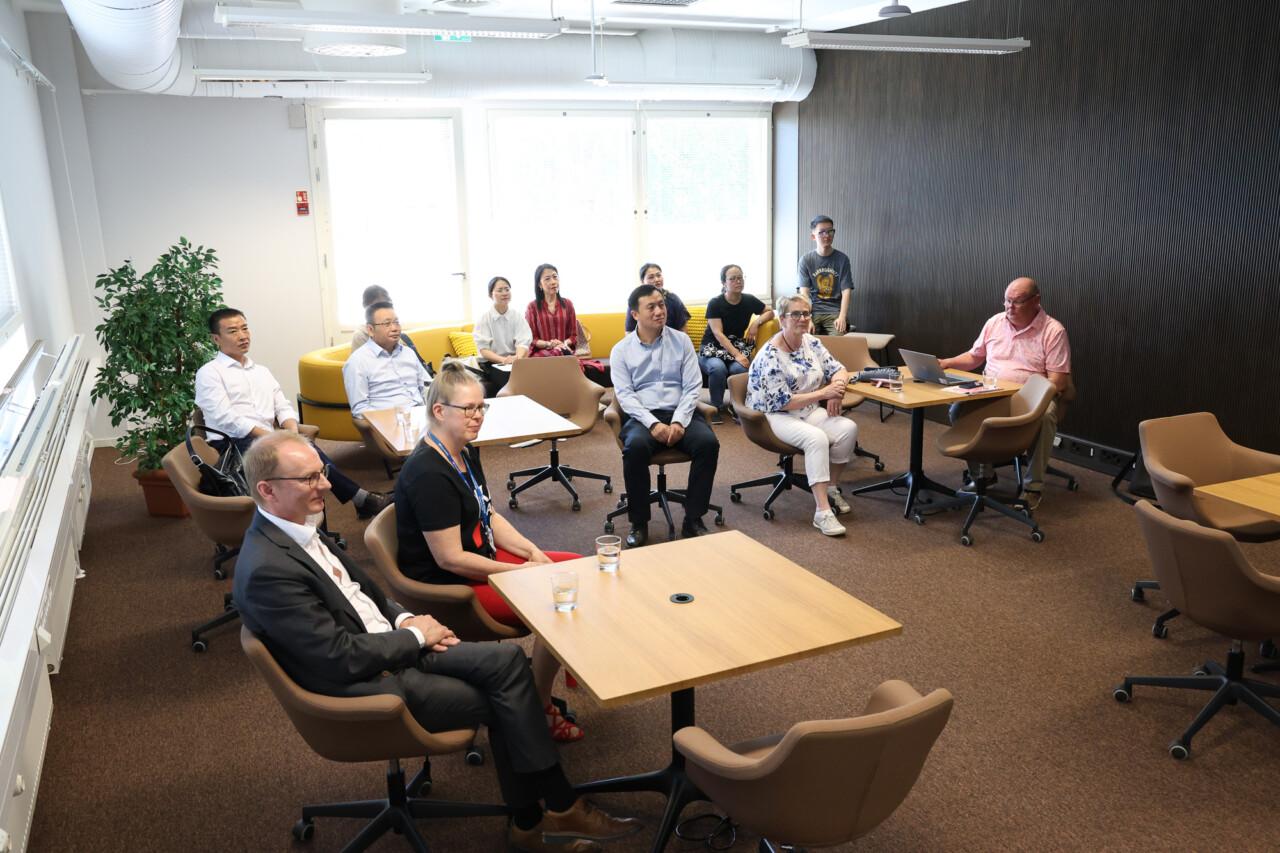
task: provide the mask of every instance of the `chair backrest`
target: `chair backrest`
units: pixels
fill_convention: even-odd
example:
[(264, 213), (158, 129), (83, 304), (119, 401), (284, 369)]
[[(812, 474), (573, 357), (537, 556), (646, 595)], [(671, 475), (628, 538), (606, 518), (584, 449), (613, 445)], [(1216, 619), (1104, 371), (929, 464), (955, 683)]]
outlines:
[(475, 729), (454, 730), (432, 733), (420, 727), (399, 695), (386, 694), (352, 697), (333, 697), (314, 693), (299, 686), (280, 666), (265, 644), (246, 627), (241, 628), (241, 644), (246, 655), (266, 682), (302, 737), (317, 754), (334, 761), (349, 762), (377, 761), (456, 752), (466, 748), (474, 737)]
[[(202, 533), (214, 542), (230, 548), (239, 547), (253, 518), (255, 507), (253, 500), (247, 496), (233, 497), (220, 497), (203, 494), (199, 491), (200, 477), (198, 470), (189, 457), (184, 442), (166, 453), (162, 460), (162, 465)], [(202, 437), (192, 435), (192, 446), (205, 462), (212, 465), (217, 463), (218, 455)]]
[(1134, 505), (1152, 563), (1162, 591), (1182, 614), (1209, 629), (1234, 639), (1261, 640), (1280, 634), (1280, 579), (1260, 574), (1245, 557), (1235, 539), (1228, 533), (1168, 514), (1144, 500)]
[(411, 579), (401, 571), (398, 562), (397, 516), (394, 503), (382, 510), (365, 529), (364, 540), (373, 560), (375, 581), (400, 605), (415, 613), (429, 614), (454, 631), (459, 638), (470, 641), (499, 640), (523, 636), (528, 633), (527, 629), (508, 626), (494, 621), (480, 606), (471, 587), (464, 583), (450, 584), (429, 584)]
[(872, 358), (865, 338), (854, 336), (818, 336), (818, 339), (827, 349), (849, 372), (854, 373), (863, 369), (877, 367), (877, 362)]
[(800, 449), (782, 441), (773, 431), (764, 413), (755, 410), (748, 405), (746, 399), (746, 391), (749, 379), (749, 374), (739, 374), (728, 377), (728, 385), (735, 412), (745, 435), (755, 444), (771, 452), (793, 456), (803, 453)]
[(1043, 376), (1030, 375), (1017, 392), (1009, 398), (998, 399), (970, 414), (964, 414), (961, 418), (983, 418), (969, 447), (956, 454), (967, 460), (981, 462), (1002, 462), (1021, 455), (1031, 447), (1041, 428), (1041, 421), (1056, 393), (1054, 385)]
[(1234, 445), (1222, 429), (1215, 415), (1208, 411), (1146, 420), (1139, 423), (1139, 439), (1144, 462), (1160, 505), (1167, 512), (1177, 517), (1216, 527), (1204, 502), (1194, 495), (1194, 488), (1237, 478), (1232, 456)]
[(583, 376), (580, 360), (573, 356), (519, 358), (513, 363), (510, 379), (498, 396), (524, 395), (550, 410), (570, 420), (585, 431), (591, 429), (599, 419), (599, 402), (606, 390)]
[(891, 815), (911, 791), (934, 744), (947, 723), (953, 704), (953, 696), (943, 688), (921, 697), (902, 682), (888, 682), (909, 691), (915, 699), (880, 712), (839, 720), (802, 722), (792, 727), (757, 769), (737, 780), (709, 776), (705, 769), (694, 763), (687, 764), (690, 776), (709, 797), (735, 819), (766, 838), (794, 846), (819, 847), (845, 843), (868, 833)]

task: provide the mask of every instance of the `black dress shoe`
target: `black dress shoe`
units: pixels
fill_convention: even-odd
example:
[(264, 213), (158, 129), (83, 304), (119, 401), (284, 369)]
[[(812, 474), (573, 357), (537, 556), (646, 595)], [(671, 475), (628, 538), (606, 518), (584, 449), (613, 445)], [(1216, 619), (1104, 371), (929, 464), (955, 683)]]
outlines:
[(692, 519), (686, 518), (682, 524), (681, 533), (682, 538), (691, 538), (708, 534), (708, 530), (704, 523), (701, 519)]
[(633, 525), (625, 541), (626, 547), (631, 548), (641, 547), (647, 544), (648, 534), (647, 524)]
[(362, 520), (375, 516), (394, 501), (393, 496), (385, 493), (375, 492), (368, 492), (364, 502), (356, 508), (358, 518)]

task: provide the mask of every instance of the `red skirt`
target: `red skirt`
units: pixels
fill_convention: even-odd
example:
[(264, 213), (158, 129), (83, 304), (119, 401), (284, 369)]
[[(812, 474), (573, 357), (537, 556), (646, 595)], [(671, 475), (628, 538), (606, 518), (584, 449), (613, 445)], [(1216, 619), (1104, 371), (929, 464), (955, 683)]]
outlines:
[[(523, 623), (498, 592), (485, 581), (469, 581), (477, 600), (488, 614), (497, 621), (503, 624), (515, 627), (522, 626)], [(501, 549), (497, 549), (494, 559), (500, 562), (511, 564), (523, 564), (525, 560)], [(554, 562), (561, 562), (580, 558), (582, 555), (568, 552), (547, 551), (543, 552)]]

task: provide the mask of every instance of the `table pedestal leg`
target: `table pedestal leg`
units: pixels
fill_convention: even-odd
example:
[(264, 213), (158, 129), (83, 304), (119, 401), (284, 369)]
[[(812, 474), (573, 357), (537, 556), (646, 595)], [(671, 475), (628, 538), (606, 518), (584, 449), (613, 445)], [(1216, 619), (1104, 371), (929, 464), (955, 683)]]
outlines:
[(908, 470), (889, 479), (854, 489), (851, 494), (856, 495), (906, 486), (907, 490), (904, 518), (910, 518), (916, 501), (921, 491), (928, 491), (950, 497), (956, 496), (954, 490), (931, 479), (923, 472), (922, 457), (924, 422), (924, 408), (916, 408), (911, 410), (910, 460)]
[[(689, 779), (685, 773), (685, 759), (672, 745), (671, 761), (667, 767), (656, 771), (589, 782), (576, 786), (575, 791), (581, 794), (621, 792), (652, 792), (664, 794), (667, 799), (666, 809), (655, 834), (651, 850), (656, 853), (664, 850), (674, 830), (681, 812), (690, 803), (707, 799)], [(695, 711), (693, 687), (671, 693), (671, 733), (694, 724)]]

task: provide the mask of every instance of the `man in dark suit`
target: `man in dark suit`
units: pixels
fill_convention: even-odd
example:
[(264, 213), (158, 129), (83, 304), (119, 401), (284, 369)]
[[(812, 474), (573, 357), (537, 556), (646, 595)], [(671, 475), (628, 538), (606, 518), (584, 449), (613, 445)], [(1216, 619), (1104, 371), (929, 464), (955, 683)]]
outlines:
[(387, 597), (365, 573), (315, 529), (328, 487), (326, 467), (308, 441), (294, 432), (276, 431), (256, 441), (245, 457), (245, 475), (258, 509), (243, 542), (236, 569), (233, 598), (246, 626), (262, 640), (286, 672), (304, 688), (327, 695), (352, 696), (389, 693), (400, 696), (419, 723), (429, 730), (439, 731), (486, 724), (502, 793), (513, 814), (509, 843), (520, 850), (584, 853), (601, 849), (595, 841), (623, 837), (639, 828), (635, 819), (616, 819), (576, 796), (561, 768), (524, 653), (516, 644), (464, 643), (430, 615), (413, 615)]

